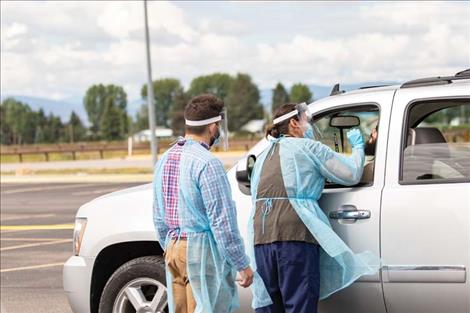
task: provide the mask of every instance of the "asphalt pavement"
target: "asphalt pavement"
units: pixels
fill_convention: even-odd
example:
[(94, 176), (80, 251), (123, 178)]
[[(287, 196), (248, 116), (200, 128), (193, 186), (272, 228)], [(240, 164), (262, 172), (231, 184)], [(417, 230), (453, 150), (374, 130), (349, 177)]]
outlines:
[[(152, 168), (152, 161), (150, 155), (138, 155), (136, 156), (119, 158), (98, 160), (87, 160), (65, 161), (37, 162), (11, 163), (1, 163), (0, 166), (2, 172), (12, 172), (24, 170), (52, 170), (103, 169), (137, 168)], [(220, 159), (226, 167), (229, 167), (236, 163), (242, 156), (246, 154), (246, 151), (230, 151), (226, 152), (215, 152), (214, 155)]]
[(71, 312), (62, 285), (62, 266), (72, 253), (72, 235), (75, 213), (81, 205), (103, 194), (141, 184), (137, 182), (128, 183), (77, 183), (1, 184), (1, 212), (0, 219), (1, 223), (0, 244), (0, 285), (1, 313), (26, 313), (31, 312), (40, 313)]

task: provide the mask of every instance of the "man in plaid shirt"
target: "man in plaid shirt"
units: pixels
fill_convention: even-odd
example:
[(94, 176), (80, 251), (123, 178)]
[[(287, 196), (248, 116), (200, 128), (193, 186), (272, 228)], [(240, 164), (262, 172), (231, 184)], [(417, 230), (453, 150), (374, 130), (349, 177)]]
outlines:
[[(252, 283), (253, 273), (249, 265), (249, 260), (244, 250), (243, 242), (238, 230), (235, 204), (231, 197), (230, 186), (222, 163), (208, 151), (220, 135), (220, 127), (224, 102), (212, 95), (205, 94), (193, 98), (185, 108), (186, 132), (185, 137), (179, 139), (156, 165), (154, 185), (154, 220), (159, 242), (165, 250), (165, 261), (172, 278), (171, 286), (174, 301), (169, 306), (176, 312), (194, 312), (197, 306), (198, 311), (207, 311), (207, 307), (220, 309), (219, 304), (198, 302), (204, 302), (203, 297), (192, 293), (200, 291), (192, 289), (188, 271), (187, 257), (189, 253), (204, 253), (194, 250), (199, 248), (188, 245), (188, 236), (192, 235), (184, 230), (191, 228), (206, 219), (218, 249), (225, 260), (238, 271), (240, 276), (239, 283), (242, 287), (247, 287)], [(227, 312), (233, 311), (227, 302)], [(181, 189), (192, 191), (185, 194)], [(202, 293), (211, 294), (203, 289)], [(208, 302), (217, 301), (209, 298)]]

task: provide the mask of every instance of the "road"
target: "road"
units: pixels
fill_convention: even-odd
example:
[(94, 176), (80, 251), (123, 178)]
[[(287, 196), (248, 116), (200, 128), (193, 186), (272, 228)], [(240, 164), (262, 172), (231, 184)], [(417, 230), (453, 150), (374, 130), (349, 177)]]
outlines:
[[(65, 161), (37, 162), (11, 163), (1, 163), (1, 172), (13, 172), (26, 169), (29, 170), (59, 170), (82, 169), (109, 169), (132, 168), (146, 168), (150, 169), (152, 166), (151, 156), (143, 155), (145, 156), (137, 156), (111, 159), (97, 160), (87, 160)], [(223, 163), (227, 167), (234, 165), (242, 156), (246, 154), (246, 151), (231, 151), (229, 152), (218, 152), (214, 153)]]
[(62, 265), (72, 253), (72, 232), (75, 214), (79, 206), (88, 201), (103, 194), (128, 187), (137, 185), (141, 183), (87, 183), (33, 184), (1, 184), (1, 234), (0, 247), (1, 255), (0, 259), (1, 269), (1, 313), (26, 313), (30, 312), (41, 313), (58, 313), (71, 312), (62, 285)]

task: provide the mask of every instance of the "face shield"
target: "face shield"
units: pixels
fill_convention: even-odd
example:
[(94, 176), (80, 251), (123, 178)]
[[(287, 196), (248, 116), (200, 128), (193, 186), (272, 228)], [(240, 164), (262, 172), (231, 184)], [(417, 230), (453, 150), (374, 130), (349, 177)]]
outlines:
[(228, 148), (228, 124), (226, 116), (226, 109), (224, 109), (219, 115), (208, 119), (195, 121), (191, 120), (185, 120), (185, 124), (189, 126), (204, 126), (216, 123), (218, 128), (217, 134), (211, 136), (211, 142), (209, 143), (211, 147), (216, 146), (222, 147), (226, 152)]
[(274, 119), (273, 122), (274, 125), (281, 123), (295, 116), (297, 116), (297, 117), (299, 121), (303, 118), (305, 112), (306, 119), (307, 117), (307, 122), (311, 122), (311, 115), (308, 107), (306, 103), (305, 102), (303, 103), (297, 104), (294, 110)]
[(312, 114), (307, 104), (305, 102), (297, 104), (294, 110), (283, 115), (273, 120), (274, 125), (281, 123), (297, 115), (298, 120), (302, 122), (305, 120), (308, 125), (312, 128), (313, 133), (314, 134), (308, 137), (315, 140), (320, 140), (322, 137), (320, 131), (317, 126), (313, 123)]

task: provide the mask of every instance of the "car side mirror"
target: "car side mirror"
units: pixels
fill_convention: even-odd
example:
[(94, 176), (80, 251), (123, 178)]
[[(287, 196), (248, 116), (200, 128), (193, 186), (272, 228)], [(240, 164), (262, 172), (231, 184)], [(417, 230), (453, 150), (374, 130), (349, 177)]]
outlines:
[(252, 155), (248, 155), (244, 160), (240, 161), (237, 167), (236, 172), (236, 179), (238, 183), (239, 188), (241, 192), (247, 195), (251, 195), (251, 177), (252, 173), (256, 160), (256, 156)]
[(356, 127), (360, 125), (360, 119), (356, 116), (335, 116), (330, 119), (330, 127), (341, 128), (349, 128)]

